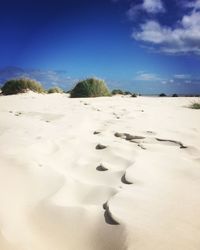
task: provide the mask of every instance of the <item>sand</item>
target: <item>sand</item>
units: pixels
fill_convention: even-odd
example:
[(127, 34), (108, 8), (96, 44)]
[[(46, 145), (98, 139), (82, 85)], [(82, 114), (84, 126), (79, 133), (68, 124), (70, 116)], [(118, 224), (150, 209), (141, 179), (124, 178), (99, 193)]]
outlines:
[(0, 250), (200, 250), (200, 112), (186, 107), (196, 98), (169, 98), (143, 97), (133, 98), (120, 96), (85, 99), (71, 99), (65, 94), (42, 95), (31, 93), (9, 96), (0, 96), (0, 239)]

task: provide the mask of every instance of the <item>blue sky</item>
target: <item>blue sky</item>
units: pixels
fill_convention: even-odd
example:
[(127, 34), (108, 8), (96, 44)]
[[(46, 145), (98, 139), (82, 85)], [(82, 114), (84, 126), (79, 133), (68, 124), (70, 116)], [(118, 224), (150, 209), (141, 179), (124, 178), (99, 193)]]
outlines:
[(9, 78), (24, 76), (35, 78), (47, 85), (59, 85), (66, 89), (70, 88), (78, 80), (86, 77), (95, 76), (105, 79), (111, 88), (122, 88), (148, 94), (164, 92), (169, 93), (200, 93), (200, 0), (106, 0), (52, 0), (46, 1), (40, 0), (2, 0), (0, 11), (0, 30), (1, 34), (0, 45), (0, 79), (1, 83)]

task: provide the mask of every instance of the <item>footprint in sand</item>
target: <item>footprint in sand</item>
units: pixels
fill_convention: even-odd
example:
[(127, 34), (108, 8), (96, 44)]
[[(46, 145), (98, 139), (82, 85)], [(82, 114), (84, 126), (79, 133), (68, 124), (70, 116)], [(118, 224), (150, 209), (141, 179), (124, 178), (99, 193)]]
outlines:
[(107, 148), (107, 146), (101, 144), (97, 144), (96, 147), (97, 150), (101, 150)]
[(146, 134), (151, 135), (156, 135), (156, 133), (152, 131), (148, 130), (147, 132), (146, 130)]
[(120, 116), (118, 115), (114, 112), (113, 111), (113, 115), (114, 115), (116, 119), (120, 119)]
[[(141, 142), (141, 140), (148, 139), (148, 138), (141, 136), (132, 135), (127, 133), (121, 133), (117, 132), (114, 134), (116, 138), (117, 137), (118, 137), (122, 139), (127, 140), (134, 143), (137, 143), (137, 146), (144, 150), (146, 150), (146, 148)], [(189, 148), (182, 143), (182, 142), (174, 140), (169, 139), (155, 138), (156, 141), (157, 139), (157, 141), (165, 143), (178, 145), (181, 149), (184, 149)], [(155, 135), (155, 133), (151, 131), (146, 131), (147, 134)]]
[(114, 225), (119, 225), (119, 221), (118, 223), (113, 217), (112, 213), (110, 211), (108, 204), (108, 202), (107, 202), (103, 204), (103, 209), (105, 210), (104, 215), (105, 221), (107, 224)]
[(140, 143), (136, 145), (142, 149), (142, 150), (146, 150), (146, 147), (142, 146), (144, 145)]
[(137, 142), (136, 143), (138, 142), (134, 140), (141, 140), (146, 138), (142, 136), (137, 136), (126, 133), (120, 133), (116, 132), (114, 135), (116, 136), (114, 137), (119, 137), (126, 140), (133, 142)]
[(107, 169), (103, 164), (101, 164), (95, 168), (97, 169), (95, 170), (102, 171), (108, 171), (108, 167)]
[(93, 134), (96, 135), (102, 133), (98, 131), (94, 131)]
[(187, 146), (183, 145), (183, 143), (179, 141), (168, 139), (166, 139), (156, 138), (157, 141), (166, 143), (170, 143), (174, 144), (179, 145), (181, 149), (189, 148)]
[(121, 182), (128, 185), (133, 184), (132, 182), (128, 181), (126, 177), (126, 172), (121, 178)]
[(21, 112), (17, 112), (16, 111), (15, 116), (19, 116), (23, 114)]

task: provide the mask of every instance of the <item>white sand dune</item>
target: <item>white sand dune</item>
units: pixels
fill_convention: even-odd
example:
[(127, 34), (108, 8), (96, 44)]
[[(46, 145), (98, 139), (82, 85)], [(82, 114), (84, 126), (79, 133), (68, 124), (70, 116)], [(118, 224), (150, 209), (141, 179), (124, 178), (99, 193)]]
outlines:
[[(111, 97), (84, 99), (70, 99), (66, 94), (39, 95), (32, 93), (0, 97), (0, 250), (183, 250), (200, 250), (200, 111), (187, 108), (194, 98), (168, 98), (142, 97), (134, 98), (117, 96)], [(103, 149), (95, 149), (98, 144), (107, 146)]]

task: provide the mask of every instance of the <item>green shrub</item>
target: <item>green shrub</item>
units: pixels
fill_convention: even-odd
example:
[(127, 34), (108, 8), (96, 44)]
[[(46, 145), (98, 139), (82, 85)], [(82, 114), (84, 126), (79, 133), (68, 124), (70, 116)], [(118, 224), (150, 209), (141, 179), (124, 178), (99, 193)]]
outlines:
[(113, 95), (117, 95), (118, 94), (123, 95), (125, 93), (121, 90), (119, 89), (116, 89), (112, 90), (111, 94)]
[(200, 102), (193, 102), (189, 107), (193, 109), (200, 109)]
[(118, 95), (116, 94), (121, 95), (131, 95), (133, 94), (129, 91), (123, 91), (120, 89), (116, 89), (112, 90), (111, 94), (114, 95)]
[(22, 79), (15, 79), (7, 81), (2, 88), (2, 94), (5, 95), (9, 95), (21, 93), (25, 93), (29, 90), (39, 93), (43, 93), (44, 91), (42, 85), (35, 81), (30, 79), (20, 78)]
[(102, 80), (97, 79), (93, 78), (89, 78), (89, 79), (84, 80), (77, 83), (77, 85), (73, 88), (71, 92), (71, 96), (72, 98), (77, 97), (95, 97), (106, 96), (110, 96), (110, 93), (104, 81)]
[(162, 97), (166, 97), (166, 94), (164, 93), (162, 93), (158, 96)]
[(171, 96), (173, 97), (178, 97), (178, 95), (176, 93)]
[(136, 93), (132, 93), (131, 97), (137, 97), (137, 94)]
[(71, 94), (71, 91), (73, 90), (68, 90), (64, 92), (67, 94)]
[(124, 94), (125, 95), (131, 95), (133, 94), (129, 91), (125, 91)]
[(53, 87), (48, 90), (48, 94), (57, 93), (63, 93), (63, 90), (61, 88), (57, 87)]

